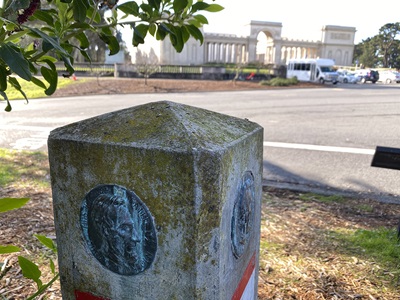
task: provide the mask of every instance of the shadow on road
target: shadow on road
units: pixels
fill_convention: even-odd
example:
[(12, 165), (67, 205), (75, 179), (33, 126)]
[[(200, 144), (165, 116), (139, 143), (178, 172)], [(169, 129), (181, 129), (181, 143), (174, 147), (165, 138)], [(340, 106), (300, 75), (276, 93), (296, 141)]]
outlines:
[[(319, 181), (309, 179), (291, 172), (268, 161), (263, 161), (263, 167), (264, 171), (263, 186), (265, 188), (271, 187), (275, 188), (284, 189), (308, 193), (316, 193), (324, 195), (341, 195), (345, 197), (366, 198), (375, 200), (380, 202), (389, 203), (400, 204), (400, 198), (397, 196), (388, 194), (378, 190), (370, 186), (364, 182), (356, 182), (358, 186), (363, 187), (364, 192), (348, 189), (340, 189), (331, 186)], [(269, 175), (275, 174), (269, 177)]]

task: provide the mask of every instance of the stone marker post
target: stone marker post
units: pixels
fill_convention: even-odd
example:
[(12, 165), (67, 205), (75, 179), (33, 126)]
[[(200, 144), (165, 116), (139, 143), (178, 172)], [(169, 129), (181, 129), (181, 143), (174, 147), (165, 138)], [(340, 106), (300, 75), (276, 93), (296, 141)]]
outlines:
[(166, 101), (147, 104), (110, 113), (59, 128), (50, 133), (48, 144), (62, 295), (64, 300), (81, 299), (110, 299), (114, 300), (135, 299), (189, 300), (196, 299), (257, 299), (263, 145), (263, 129), (255, 123), (202, 109)]

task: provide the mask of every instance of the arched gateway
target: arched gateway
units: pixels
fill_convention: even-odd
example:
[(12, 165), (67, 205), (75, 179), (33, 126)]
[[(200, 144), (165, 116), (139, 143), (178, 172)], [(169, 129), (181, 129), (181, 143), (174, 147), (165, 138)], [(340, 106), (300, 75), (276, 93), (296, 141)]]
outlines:
[[(295, 58), (330, 58), (334, 60), (337, 65), (348, 66), (352, 64), (354, 49), (354, 43), (356, 28), (330, 25), (323, 26), (321, 30), (321, 41), (294, 40), (281, 37), (282, 23), (277, 22), (251, 21), (250, 26), (250, 35), (246, 37), (239, 37), (233, 34), (226, 34), (204, 33), (204, 42), (201, 46), (197, 40), (190, 39), (181, 53), (176, 53), (168, 39), (161, 42), (160, 53), (160, 64), (183, 65), (202, 65), (208, 63), (243, 63), (260, 62), (277, 66), (285, 64), (288, 59)], [(260, 33), (265, 34), (267, 40), (263, 54), (257, 54), (257, 49), (258, 37)]]
[(250, 25), (249, 48), (249, 57), (248, 62), (259, 61), (261, 60), (257, 56), (257, 39), (260, 33), (264, 33), (267, 38), (267, 45), (265, 53), (265, 58), (263, 62), (267, 63), (280, 64), (281, 50), (281, 39), (282, 23), (273, 22), (255, 21), (251, 21)]

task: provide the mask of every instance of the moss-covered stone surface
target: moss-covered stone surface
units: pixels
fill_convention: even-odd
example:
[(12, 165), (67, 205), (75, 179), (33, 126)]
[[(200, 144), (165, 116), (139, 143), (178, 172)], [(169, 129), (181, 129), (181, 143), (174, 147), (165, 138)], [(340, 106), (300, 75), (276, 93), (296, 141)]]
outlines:
[[(202, 109), (166, 101), (144, 104), (79, 122), (54, 130), (49, 137), (49, 155), (56, 223), (57, 239), (60, 244), (59, 259), (63, 292), (66, 299), (73, 299), (73, 290), (78, 289), (113, 299), (129, 299), (133, 292), (138, 299), (220, 299), (231, 286), (224, 290), (220, 285), (225, 282), (226, 272), (232, 269), (240, 273), (247, 262), (236, 262), (231, 256), (229, 227), (232, 207), (238, 183), (243, 173), (249, 169), (254, 173), (261, 192), (262, 156), (262, 128), (255, 123)], [(82, 237), (79, 215), (83, 199), (88, 191), (100, 184), (116, 184), (133, 191), (146, 205), (154, 219), (158, 245), (155, 260), (148, 270), (132, 277), (114, 274), (98, 263), (89, 252)], [(224, 266), (224, 264), (238, 264), (239, 267)], [(236, 279), (229, 281), (228, 285), (235, 285)]]

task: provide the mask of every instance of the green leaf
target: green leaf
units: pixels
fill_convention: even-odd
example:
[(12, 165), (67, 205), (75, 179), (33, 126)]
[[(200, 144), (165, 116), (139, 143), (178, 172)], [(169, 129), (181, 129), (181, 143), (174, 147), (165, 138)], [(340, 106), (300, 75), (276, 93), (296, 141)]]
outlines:
[(53, 64), (55, 68), (54, 62), (55, 64), (58, 60), (54, 57), (50, 56), (46, 56), (46, 55), (41, 57), (37, 60), (40, 62), (45, 62), (49, 64), (50, 63), (48, 62), (53, 63)]
[(6, 24), (6, 30), (10, 32), (11, 32), (15, 30), (17, 26), (13, 23), (10, 23)]
[(176, 30), (176, 38), (177, 42), (174, 46), (175, 50), (179, 53), (182, 52), (184, 45), (184, 41), (183, 32), (181, 28), (180, 28)]
[(138, 16), (139, 14), (139, 7), (136, 1), (129, 1), (117, 6), (117, 8), (126, 14), (130, 14), (134, 16)]
[(203, 9), (206, 11), (211, 12), (218, 12), (223, 10), (225, 8), (220, 5), (216, 4), (210, 4), (207, 8)]
[[(68, 71), (71, 75), (74, 73), (75, 73), (75, 71), (71, 62), (70, 58), (66, 56), (62, 55), (61, 57), (62, 61), (63, 59), (64, 65)], [(55, 70), (52, 71), (56, 72)]]
[(29, 70), (29, 64), (27, 60), (25, 58), (20, 51), (19, 51), (15, 49), (19, 49), (17, 47), (13, 47), (11, 43), (7, 43), (0, 46), (0, 58), (4, 60), (5, 63), (9, 66), (12, 71), (22, 78), (28, 81), (30, 81), (32, 75)]
[(157, 25), (153, 23), (152, 22), (149, 26), (149, 33), (153, 36), (154, 36), (157, 30)]
[(192, 7), (192, 13), (196, 12), (200, 10), (204, 10), (209, 7), (209, 4), (208, 4), (204, 2), (196, 2)]
[(8, 78), (8, 82), (17, 90), (22, 94), (26, 101), (28, 101), (28, 99), (26, 95), (23, 91), (21, 87), (21, 86), (16, 78), (12, 77), (9, 76)]
[(174, 27), (173, 25), (169, 24), (167, 24), (171, 32), (170, 35), (170, 40), (172, 44), (172, 45), (179, 54), (183, 49), (184, 44), (183, 41), (182, 29), (178, 27)]
[(4, 42), (15, 42), (20, 40), (21, 38), (22, 37), (26, 35), (28, 31), (26, 30), (21, 30), (23, 31), (19, 31), (12, 34), (5, 39)]
[[(90, 6), (87, 11), (87, 17), (94, 20), (94, 22), (98, 24), (101, 23), (101, 18), (102, 18), (98, 10), (96, 9), (92, 6)], [(82, 23), (77, 23), (80, 24), (84, 24), (88, 25), (90, 24)]]
[(46, 85), (40, 80), (35, 77), (32, 77), (31, 81), (36, 85), (41, 88), (46, 89)]
[(175, 14), (179, 14), (186, 8), (188, 4), (188, 0), (174, 0), (173, 5), (173, 7)]
[[(12, 108), (10, 103), (8, 99), (6, 99), (7, 103), (7, 105), (5, 109), (6, 112), (11, 112)], [(4, 92), (0, 92), (3, 94), (3, 98), (5, 94), (4, 93)]]
[(74, 48), (74, 45), (73, 45), (68, 41), (65, 42), (60, 44), (62, 48), (64, 48), (65, 51), (70, 54), (70, 52), (71, 54)]
[[(150, 5), (146, 3), (142, 3), (140, 6), (141, 9), (146, 13), (147, 13), (148, 16), (151, 16), (152, 14), (152, 6), (150, 6)], [(145, 16), (141, 15), (142, 20), (144, 19), (143, 17)]]
[(7, 89), (7, 69), (3, 66), (0, 65), (0, 91), (4, 91), (3, 92)]
[(111, 35), (107, 35), (102, 33), (99, 34), (100, 39), (106, 43), (107, 44), (110, 51), (110, 54), (108, 55), (113, 55), (118, 53), (120, 49), (119, 44), (119, 43), (116, 37)]
[[(6, 29), (5, 31), (4, 27), (1, 26), (0, 29), (0, 43), (4, 43), (3, 42), (6, 36)], [(0, 20), (1, 22), (1, 18)]]
[(80, 0), (76, 1), (73, 1), (73, 12), (74, 20), (81, 23), (84, 23), (86, 18), (88, 8), (90, 7), (88, 0)]
[(36, 47), (34, 42), (31, 43), (27, 46), (24, 48), (24, 56), (27, 57), (34, 55), (37, 51), (38, 52), (35, 48)]
[(43, 42), (46, 42), (50, 44), (52, 48), (53, 48), (58, 51), (62, 54), (68, 56), (70, 55), (64, 50), (66, 49), (62, 48), (56, 39), (49, 36), (38, 29), (34, 28), (28, 28), (29, 30), (43, 39)]
[(19, 247), (11, 245), (7, 245), (9, 246), (0, 246), (0, 254), (5, 254), (17, 252), (21, 251), (21, 249)]
[(199, 22), (194, 18), (193, 18), (191, 19), (190, 19), (187, 21), (189, 25), (190, 24), (196, 26), (198, 28), (202, 27), (203, 24)]
[(34, 236), (45, 246), (54, 252), (57, 252), (57, 249), (52, 239), (48, 238), (47, 237), (43, 235), (35, 234)]
[(40, 279), (41, 273), (41, 272), (37, 265), (31, 261), (21, 256), (18, 256), (18, 261), (22, 271), (23, 276), (26, 278), (31, 279), (37, 284), (38, 288), (39, 288), (43, 285)]
[(45, 90), (45, 94), (48, 95), (50, 95), (54, 93), (57, 87), (58, 81), (58, 74), (52, 70), (45, 67), (41, 67), (41, 73), (45, 80), (49, 83), (49, 87)]
[(29, 200), (29, 198), (0, 198), (0, 212), (4, 212), (12, 210), (17, 209), (25, 205)]
[(184, 26), (180, 27), (182, 35), (183, 44), (184, 44), (188, 41), (190, 37), (190, 33), (186, 27), (187, 26)]
[(6, 93), (2, 91), (0, 91), (0, 94), (4, 99), (7, 103), (6, 108), (4, 110), (7, 112), (11, 112), (12, 108), (10, 103), (9, 101)]
[(0, 90), (0, 94), (3, 98), (3, 99), (8, 101), (8, 98), (5, 92), (1, 91)]
[(33, 63), (29, 61), (28, 60), (29, 66), (29, 68), (32, 75), (35, 74), (37, 74), (37, 69)]
[(18, 90), (21, 89), (21, 85), (19, 84), (18, 79), (14, 78), (16, 77), (10, 77), (9, 75), (8, 79), (9, 83), (13, 85), (14, 88)]
[(47, 59), (42, 61), (46, 62), (51, 69), (52, 70), (55, 72), (56, 70), (56, 66), (54, 61), (50, 59)]
[(197, 40), (199, 40), (201, 44), (203, 44), (204, 38), (202, 32), (194, 25), (187, 25), (186, 27), (191, 35), (192, 36)]
[(54, 48), (53, 44), (52, 44), (45, 40), (43, 40), (42, 44), (42, 48), (43, 52), (47, 53), (48, 52), (54, 49)]
[(91, 59), (87, 52), (84, 50), (80, 50), (81, 55), (87, 60), (91, 63)]
[(50, 268), (52, 273), (55, 274), (56, 273), (56, 269), (54, 261), (50, 258)]
[[(54, 24), (54, 30), (51, 26), (50, 30), (48, 30), (49, 34), (52, 35), (52, 33), (56, 32), (58, 33), (62, 31), (63, 30), (61, 22), (57, 19), (57, 20)], [(44, 31), (45, 31), (43, 27), (41, 30)]]
[(75, 36), (79, 41), (80, 43), (80, 48), (85, 49), (89, 47), (90, 43), (85, 33), (83, 32), (79, 33)]
[(50, 11), (43, 10), (37, 9), (34, 14), (34, 18), (35, 17), (40, 20), (44, 22), (50, 26), (54, 26), (54, 21), (53, 17), (50, 12)]
[(144, 40), (146, 36), (149, 29), (149, 26), (144, 24), (140, 24), (134, 27), (134, 28), (132, 44), (135, 46), (139, 45), (140, 44), (144, 44)]
[(197, 21), (202, 24), (208, 24), (208, 22), (207, 18), (202, 15), (198, 14), (200, 15), (196, 15), (192, 17)]
[(111, 28), (107, 26), (108, 27), (103, 27), (101, 30), (101, 31), (103, 34), (113, 36), (114, 34), (114, 33), (111, 29)]
[(169, 34), (173, 34), (170, 30), (166, 24), (167, 23), (161, 23), (160, 25), (159, 23), (158, 29), (156, 35), (156, 39), (159, 40), (164, 40), (167, 35)]
[(160, 8), (161, 4), (161, 0), (149, 0), (148, 2), (154, 9), (158, 11)]

